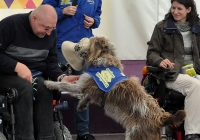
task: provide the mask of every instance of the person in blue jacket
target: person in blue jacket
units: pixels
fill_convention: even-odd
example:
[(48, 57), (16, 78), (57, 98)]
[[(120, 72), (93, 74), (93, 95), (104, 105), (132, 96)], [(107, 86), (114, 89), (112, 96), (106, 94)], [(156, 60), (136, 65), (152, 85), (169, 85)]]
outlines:
[[(66, 64), (67, 62), (64, 57), (61, 50), (61, 46), (64, 41), (71, 41), (75, 43), (79, 42), (82, 38), (86, 37), (89, 38), (93, 36), (92, 28), (93, 29), (98, 28), (100, 24), (100, 20), (101, 20), (100, 16), (102, 12), (101, 8), (102, 4), (102, 0), (43, 0), (42, 4), (48, 4), (52, 5), (55, 9), (57, 13), (58, 17), (57, 26), (56, 24), (57, 40), (57, 53), (58, 61), (63, 64)], [(77, 133), (77, 140), (95, 140), (94, 136), (90, 135), (89, 132), (88, 128), (89, 120), (89, 113), (88, 108), (87, 110), (81, 111), (77, 111), (76, 113), (76, 117), (75, 122)], [(80, 71), (75, 71), (74, 69), (72, 74), (76, 75), (81, 74), (82, 74), (85, 68)], [(78, 105), (78, 99), (77, 101), (76, 105), (77, 103)]]

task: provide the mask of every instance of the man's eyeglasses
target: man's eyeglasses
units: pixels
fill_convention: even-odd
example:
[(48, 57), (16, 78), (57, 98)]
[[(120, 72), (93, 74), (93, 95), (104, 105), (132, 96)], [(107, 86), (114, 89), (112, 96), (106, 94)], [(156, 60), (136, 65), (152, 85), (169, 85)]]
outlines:
[(52, 27), (47, 27), (43, 26), (44, 28), (44, 30), (48, 31), (52, 31), (56, 29), (56, 27), (50, 28)]
[(42, 26), (43, 27), (45, 31), (52, 31), (56, 29), (56, 27), (52, 27), (46, 26), (39, 20), (38, 19), (40, 26)]

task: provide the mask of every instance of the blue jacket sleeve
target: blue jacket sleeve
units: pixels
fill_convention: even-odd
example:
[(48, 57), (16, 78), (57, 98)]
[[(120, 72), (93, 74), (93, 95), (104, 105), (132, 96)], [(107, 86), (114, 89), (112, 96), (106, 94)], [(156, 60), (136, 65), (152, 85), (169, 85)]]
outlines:
[(43, 0), (42, 4), (48, 4), (54, 7), (57, 13), (58, 19), (58, 20), (62, 20), (61, 19), (66, 17), (67, 16), (62, 13), (62, 9), (65, 7), (61, 8), (59, 5), (61, 4), (59, 4), (59, 0)]
[(98, 2), (97, 9), (95, 13), (95, 16), (93, 17), (95, 22), (94, 23), (92, 27), (90, 28), (94, 28), (92, 29), (97, 28), (98, 28), (100, 24), (100, 20), (101, 20), (100, 16), (102, 12), (101, 8), (102, 6), (102, 0), (99, 0)]

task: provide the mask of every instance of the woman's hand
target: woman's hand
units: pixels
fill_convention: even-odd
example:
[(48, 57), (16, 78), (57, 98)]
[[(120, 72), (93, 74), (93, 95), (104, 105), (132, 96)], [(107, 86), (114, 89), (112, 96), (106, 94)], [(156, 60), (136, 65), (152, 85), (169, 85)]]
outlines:
[(162, 62), (158, 65), (163, 68), (168, 68), (173, 69), (175, 64), (176, 63), (172, 63), (167, 59), (162, 60), (164, 61), (160, 61)]

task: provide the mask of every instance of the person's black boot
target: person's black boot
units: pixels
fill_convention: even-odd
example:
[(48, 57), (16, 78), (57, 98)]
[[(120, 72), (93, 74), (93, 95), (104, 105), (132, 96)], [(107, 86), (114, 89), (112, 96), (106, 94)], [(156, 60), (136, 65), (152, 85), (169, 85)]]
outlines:
[(90, 134), (86, 134), (82, 136), (77, 136), (77, 139), (75, 140), (96, 140), (94, 136)]
[(195, 134), (189, 134), (185, 136), (184, 140), (200, 140), (200, 138)]

